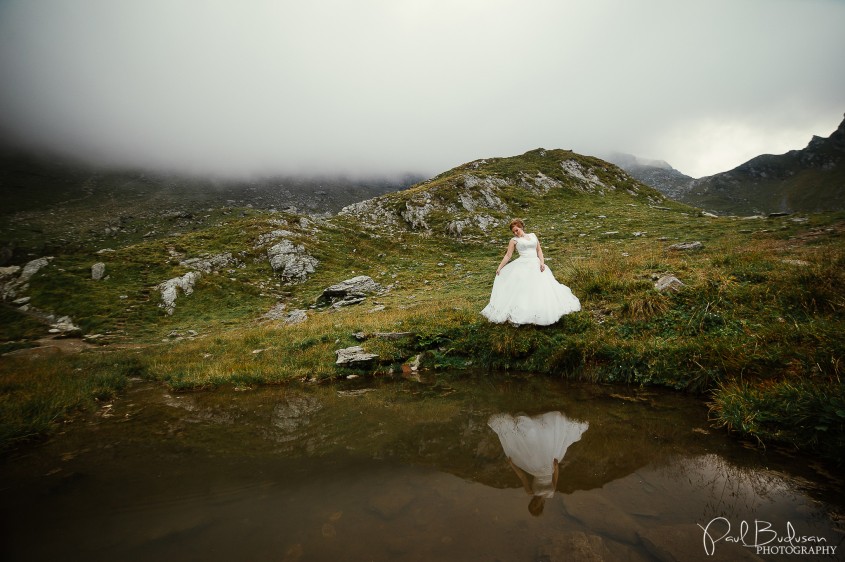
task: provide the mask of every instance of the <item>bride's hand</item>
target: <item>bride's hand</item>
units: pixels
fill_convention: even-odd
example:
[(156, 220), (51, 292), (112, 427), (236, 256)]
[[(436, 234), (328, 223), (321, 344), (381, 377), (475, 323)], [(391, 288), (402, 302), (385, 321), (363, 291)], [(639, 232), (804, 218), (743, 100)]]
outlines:
[(542, 273), (545, 269), (545, 266), (542, 262), (540, 265), (540, 270)]

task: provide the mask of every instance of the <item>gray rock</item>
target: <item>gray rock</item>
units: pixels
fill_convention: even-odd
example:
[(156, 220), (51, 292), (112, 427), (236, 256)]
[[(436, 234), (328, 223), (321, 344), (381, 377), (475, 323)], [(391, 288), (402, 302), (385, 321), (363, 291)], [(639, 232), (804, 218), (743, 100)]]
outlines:
[(335, 351), (337, 358), (336, 365), (346, 365), (348, 366), (368, 363), (379, 357), (377, 354), (368, 353), (360, 346), (354, 346)]
[(60, 337), (78, 337), (82, 335), (81, 329), (75, 325), (69, 316), (63, 316), (55, 322), (49, 332)]
[(188, 268), (194, 271), (198, 271), (205, 274), (208, 274), (237, 262), (233, 257), (231, 253), (221, 253), (221, 254), (191, 258), (180, 261), (180, 265)]
[(655, 284), (655, 289), (661, 292), (669, 290), (676, 291), (677, 293), (680, 289), (685, 284), (674, 276), (670, 275), (664, 275), (657, 280)]
[(283, 303), (277, 303), (273, 308), (261, 317), (268, 320), (279, 320), (287, 315), (284, 311), (287, 306)]
[(31, 297), (24, 297), (13, 300), (13, 304), (20, 306), (30, 303), (31, 299)]
[(343, 307), (358, 304), (364, 301), (366, 297), (360, 296), (347, 296), (343, 298), (332, 303), (332, 307), (337, 309)]
[(91, 270), (91, 276), (93, 280), (102, 280), (105, 274), (106, 267), (104, 263), (99, 262), (92, 265)]
[(42, 257), (28, 262), (23, 268), (16, 282), (17, 285), (21, 285), (29, 281), (35, 273), (44, 267), (46, 267), (53, 258), (54, 257)]
[(273, 270), (289, 283), (297, 283), (305, 281), (310, 273), (314, 273), (316, 267), (319, 261), (305, 252), (304, 246), (300, 245), (297, 246), (285, 239), (267, 250), (268, 259)]
[(301, 309), (297, 309), (292, 311), (283, 319), (285, 324), (291, 325), (292, 324), (297, 324), (303, 322), (307, 320), (307, 312)]
[(255, 247), (260, 247), (272, 241), (279, 239), (279, 238), (290, 237), (294, 235), (293, 233), (287, 230), (274, 230), (269, 233), (267, 233), (260, 235), (255, 244)]
[(354, 304), (352, 301), (359, 302), (363, 301), (365, 296), (380, 290), (382, 287), (369, 276), (361, 275), (346, 280), (326, 288), (316, 301), (318, 305), (341, 302), (345, 302), (345, 305)]
[[(431, 202), (427, 200), (421, 204), (412, 204), (412, 201), (406, 202), (404, 210), (400, 212), (401, 217), (414, 229), (421, 229), (429, 230), (429, 227), (425, 219), (428, 214), (435, 209)], [(415, 200), (413, 203), (417, 203)]]
[(703, 248), (703, 244), (699, 241), (693, 241), (695, 242), (680, 243), (671, 245), (667, 248), (670, 250), (684, 251), (689, 250), (699, 250)]
[(195, 283), (201, 278), (201, 274), (195, 271), (191, 271), (180, 277), (173, 278), (158, 285), (158, 288), (161, 294), (162, 302), (159, 306), (163, 308), (168, 315), (172, 315), (175, 309), (175, 302), (178, 296), (178, 290), (181, 289), (184, 294), (188, 295), (192, 294)]

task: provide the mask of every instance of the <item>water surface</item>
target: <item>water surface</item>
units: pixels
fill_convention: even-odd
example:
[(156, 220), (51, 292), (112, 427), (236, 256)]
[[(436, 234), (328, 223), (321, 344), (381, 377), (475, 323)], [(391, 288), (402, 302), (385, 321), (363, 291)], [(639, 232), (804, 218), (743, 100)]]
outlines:
[[(4, 560), (408, 560), (782, 560), (845, 559), (842, 554), (842, 485), (822, 467), (777, 451), (759, 452), (709, 427), (703, 401), (671, 392), (567, 383), (542, 377), (441, 376), (426, 381), (378, 380), (349, 385), (268, 388), (176, 394), (159, 385), (136, 381), (121, 398), (103, 406), (97, 415), (77, 418), (47, 443), (25, 447), (0, 461), (2, 522), (0, 554)], [(508, 462), (497, 435), (486, 425), (490, 416), (501, 413), (535, 415), (556, 411), (590, 426), (568, 449), (559, 470), (556, 491), (537, 516), (529, 512), (530, 496)], [(763, 554), (738, 539), (743, 520), (751, 526), (744, 542), (753, 545), (755, 521), (771, 524), (757, 539), (785, 538), (792, 527), (793, 541), (814, 539), (838, 548), (834, 557)], [(703, 527), (716, 520), (708, 530), (714, 539), (711, 556), (705, 555)]]

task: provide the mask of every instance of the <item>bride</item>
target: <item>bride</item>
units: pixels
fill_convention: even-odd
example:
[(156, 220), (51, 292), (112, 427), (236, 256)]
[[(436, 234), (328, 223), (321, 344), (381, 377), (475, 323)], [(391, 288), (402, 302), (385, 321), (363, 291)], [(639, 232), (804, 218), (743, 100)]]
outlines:
[[(524, 232), (524, 223), (519, 219), (514, 219), (508, 224), (514, 236), (510, 241), (506, 252), (497, 269), (489, 304), (480, 312), (490, 321), (496, 323), (510, 322), (517, 325), (524, 324), (549, 325), (555, 323), (564, 315), (581, 309), (580, 301), (568, 287), (557, 282), (549, 268), (545, 266), (543, 253), (537, 235)], [(520, 257), (509, 263), (515, 247)]]

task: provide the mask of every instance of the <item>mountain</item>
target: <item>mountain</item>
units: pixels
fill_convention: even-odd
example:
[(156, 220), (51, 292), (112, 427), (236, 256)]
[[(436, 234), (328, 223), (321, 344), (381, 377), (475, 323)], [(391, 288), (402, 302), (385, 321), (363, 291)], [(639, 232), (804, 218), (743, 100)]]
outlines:
[(729, 171), (692, 181), (686, 190), (678, 194), (677, 199), (688, 204), (723, 214), (819, 212), (845, 210), (845, 119), (828, 138), (814, 136), (804, 149), (790, 151), (781, 155), (761, 155)]
[(693, 179), (677, 170), (663, 160), (652, 160), (642, 159), (630, 154), (620, 153), (612, 153), (604, 158), (617, 165), (639, 181), (656, 189), (671, 198), (678, 198), (687, 190)]

